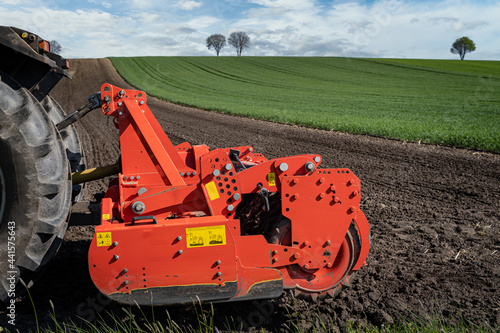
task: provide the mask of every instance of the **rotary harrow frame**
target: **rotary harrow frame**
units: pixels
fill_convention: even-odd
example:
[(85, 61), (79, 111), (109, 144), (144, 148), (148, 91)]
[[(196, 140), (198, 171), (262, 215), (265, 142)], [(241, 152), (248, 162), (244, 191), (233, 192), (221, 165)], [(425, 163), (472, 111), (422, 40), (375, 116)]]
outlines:
[[(360, 180), (348, 169), (320, 169), (321, 155), (302, 155), (268, 160), (249, 146), (210, 150), (206, 145), (192, 146), (188, 143), (173, 145), (147, 105), (146, 93), (105, 84), (100, 88), (103, 114), (112, 117), (120, 135), (121, 157), (121, 170), (117, 177), (112, 179), (101, 203), (100, 224), (96, 228), (89, 252), (89, 270), (94, 283), (105, 295), (119, 302), (131, 304), (168, 304), (192, 302), (193, 298), (203, 301), (226, 301), (277, 297), (286, 289), (315, 298), (328, 295), (334, 296), (342, 286), (347, 285), (352, 274), (364, 265), (370, 246), (368, 221), (360, 209)], [(262, 214), (278, 209), (278, 216), (255, 221), (265, 233), (254, 233), (241, 222), (251, 217), (246, 206), (251, 201)]]

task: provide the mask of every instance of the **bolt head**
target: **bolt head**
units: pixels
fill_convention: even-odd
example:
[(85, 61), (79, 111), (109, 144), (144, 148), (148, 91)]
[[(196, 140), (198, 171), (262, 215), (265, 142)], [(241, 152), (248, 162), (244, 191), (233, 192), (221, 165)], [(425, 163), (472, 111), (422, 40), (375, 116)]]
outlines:
[(116, 240), (114, 243), (113, 241), (113, 246), (117, 246), (118, 244), (118, 243)]
[(284, 162), (280, 164), (279, 167), (280, 171), (284, 172), (288, 170), (288, 166), (286, 162), (285, 164)]
[(230, 205), (227, 206), (228, 211), (232, 212), (234, 210), (234, 206), (230, 204)]
[(220, 271), (216, 273), (217, 276), (221, 276), (222, 274)]
[(309, 264), (305, 264), (304, 267), (305, 269), (309, 269), (310, 267), (310, 265)]
[(310, 172), (314, 170), (315, 169), (315, 165), (311, 162), (307, 162), (305, 165), (305, 169)]
[(122, 271), (124, 274), (128, 272), (128, 269), (124, 268), (126, 269), (122, 269), (124, 270)]
[(272, 262), (275, 263), (279, 260), (277, 258), (273, 258)]
[(227, 171), (231, 170), (233, 166), (231, 165), (233, 164), (228, 164), (230, 163), (226, 164), (225, 168)]
[(129, 283), (128, 279), (127, 281), (126, 279), (124, 282), (125, 285), (128, 285)]
[(252, 146), (251, 148), (250, 146), (248, 149), (249, 152), (252, 152), (253, 150)]
[(179, 255), (183, 253), (183, 250), (178, 250), (178, 252), (177, 252)]
[(220, 259), (219, 261), (218, 259), (216, 262), (217, 265), (220, 265), (221, 263)]
[(122, 102), (118, 102), (118, 106), (120, 107), (124, 104)]
[(237, 199), (238, 201), (241, 197), (239, 193), (235, 193), (233, 196), (233, 199), (237, 201)]
[(119, 116), (122, 116), (123, 114), (124, 113), (120, 111), (119, 114)]
[(332, 263), (327, 263), (326, 267), (327, 265), (327, 268), (332, 268), (333, 264), (332, 266)]
[(179, 241), (183, 240), (182, 239), (182, 236), (178, 236), (176, 239)]
[(113, 257), (116, 261), (117, 259), (118, 261), (119, 257), (118, 255), (114, 255)]
[(139, 214), (143, 213), (145, 210), (145, 205), (140, 201), (136, 201), (132, 206), (132, 211), (133, 209), (134, 213)]
[(192, 171), (192, 175), (195, 176), (197, 176), (195, 175), (197, 174), (195, 170), (193, 173)]
[(140, 101), (139, 105), (140, 103), (140, 105), (144, 105), (144, 101)]
[(314, 158), (314, 160), (316, 163), (320, 163), (321, 161), (321, 157), (317, 156)]
[(319, 196), (322, 200), (325, 196), (325, 193), (320, 193)]
[(216, 168), (213, 172), (213, 176), (219, 176), (220, 175), (220, 171), (217, 169)]
[(292, 256), (296, 259), (299, 259), (301, 257), (300, 253), (296, 253)]

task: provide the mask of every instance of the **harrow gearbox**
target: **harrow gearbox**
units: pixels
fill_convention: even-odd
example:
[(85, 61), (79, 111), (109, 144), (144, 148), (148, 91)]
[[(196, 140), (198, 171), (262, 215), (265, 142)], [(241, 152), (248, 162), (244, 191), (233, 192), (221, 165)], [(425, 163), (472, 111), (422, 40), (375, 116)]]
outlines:
[(226, 301), (277, 297), (286, 289), (315, 298), (319, 296), (334, 296), (349, 280), (352, 274), (364, 265), (370, 246), (368, 222), (360, 208), (360, 181), (349, 169), (320, 169), (321, 155), (302, 155), (268, 160), (249, 146), (210, 150), (207, 146), (184, 143), (174, 147), (146, 104), (146, 94), (140, 91), (124, 90), (105, 83), (101, 88), (102, 108), (104, 115), (112, 117), (120, 135), (121, 157), (121, 173), (112, 180), (101, 204), (101, 224), (96, 228), (89, 252), (89, 269), (93, 281), (100, 291), (116, 301), (132, 304), (168, 304), (192, 302), (193, 298), (203, 301)]

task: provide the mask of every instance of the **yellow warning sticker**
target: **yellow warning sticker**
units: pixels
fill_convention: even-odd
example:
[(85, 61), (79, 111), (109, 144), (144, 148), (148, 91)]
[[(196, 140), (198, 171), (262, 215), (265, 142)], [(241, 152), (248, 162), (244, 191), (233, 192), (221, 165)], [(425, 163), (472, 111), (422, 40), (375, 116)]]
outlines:
[(214, 181), (212, 181), (206, 184), (205, 185), (207, 191), (211, 201), (218, 199), (220, 197), (216, 186)]
[(102, 220), (109, 220), (110, 218), (110, 214), (103, 214), (102, 216)]
[(220, 225), (218, 226), (203, 227), (191, 228), (186, 228), (186, 240), (188, 248), (201, 247), (221, 245), (226, 245), (226, 234), (225, 225)]
[(268, 182), (269, 186), (276, 186), (275, 175), (275, 173), (269, 173), (268, 176)]
[(96, 235), (97, 247), (104, 246), (110, 246), (112, 245), (112, 241), (111, 232), (97, 232)]

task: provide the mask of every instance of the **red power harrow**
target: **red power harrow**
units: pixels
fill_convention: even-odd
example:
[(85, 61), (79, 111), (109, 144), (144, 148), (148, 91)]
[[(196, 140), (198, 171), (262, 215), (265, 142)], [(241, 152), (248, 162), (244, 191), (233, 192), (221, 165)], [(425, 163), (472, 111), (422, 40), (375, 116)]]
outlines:
[(364, 265), (370, 246), (368, 221), (360, 209), (360, 181), (349, 169), (319, 169), (320, 155), (302, 155), (268, 160), (249, 146), (210, 150), (206, 145), (172, 144), (146, 104), (146, 94), (140, 91), (124, 90), (105, 83), (101, 89), (103, 114), (114, 117), (114, 124), (119, 129), (121, 150), (121, 173), (111, 181), (101, 205), (101, 224), (96, 228), (89, 252), (89, 268), (92, 279), (99, 290), (118, 302), (144, 305), (182, 303), (198, 299), (202, 301), (224, 301), (279, 297), (285, 289), (293, 289), (296, 294), (306, 294), (314, 298), (327, 295), (334, 296), (341, 287), (349, 283), (350, 275)]

